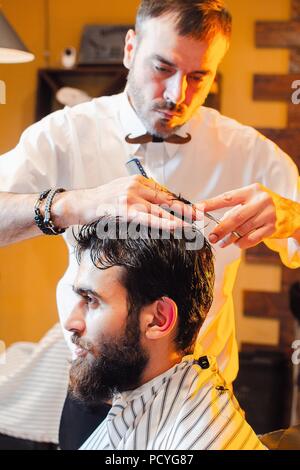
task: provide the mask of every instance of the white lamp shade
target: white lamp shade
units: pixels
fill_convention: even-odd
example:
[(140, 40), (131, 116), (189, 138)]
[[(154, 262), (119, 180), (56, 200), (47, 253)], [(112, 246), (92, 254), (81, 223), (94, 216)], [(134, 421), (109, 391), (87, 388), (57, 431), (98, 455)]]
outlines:
[(7, 20), (2, 12), (0, 10), (0, 63), (21, 63), (28, 62), (34, 60), (34, 54), (30, 53), (22, 41)]

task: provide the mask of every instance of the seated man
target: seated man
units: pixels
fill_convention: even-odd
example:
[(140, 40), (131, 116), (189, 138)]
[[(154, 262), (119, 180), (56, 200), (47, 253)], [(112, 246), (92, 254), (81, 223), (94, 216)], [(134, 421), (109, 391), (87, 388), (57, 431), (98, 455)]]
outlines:
[[(70, 389), (75, 397), (87, 403), (99, 403), (103, 400), (112, 400), (112, 409), (80, 449), (134, 450), (265, 449), (245, 420), (236, 400), (218, 372), (214, 359), (194, 350), (197, 335), (211, 305), (214, 280), (214, 268), (211, 248), (200, 232), (194, 229), (185, 230), (183, 236), (154, 232), (141, 226), (138, 231), (132, 231), (132, 224), (105, 216), (97, 222), (83, 227), (78, 235), (77, 253), (80, 267), (73, 288), (78, 295), (78, 302), (66, 322), (65, 328), (73, 333), (72, 339), (77, 347), (77, 358), (72, 364), (70, 374)], [(190, 243), (193, 236), (197, 243)]]

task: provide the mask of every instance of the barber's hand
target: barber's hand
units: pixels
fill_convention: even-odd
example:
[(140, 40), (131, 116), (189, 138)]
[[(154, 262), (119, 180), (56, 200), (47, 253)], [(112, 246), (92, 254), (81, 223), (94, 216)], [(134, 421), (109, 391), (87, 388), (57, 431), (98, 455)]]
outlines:
[(180, 202), (174, 203), (174, 197), (168, 190), (152, 180), (139, 175), (136, 175), (117, 179), (107, 184), (91, 189), (69, 191), (58, 196), (56, 202), (53, 206), (54, 221), (59, 227), (86, 224), (96, 220), (106, 214), (110, 214), (114, 216), (119, 216), (129, 221), (133, 220), (138, 223), (167, 230), (173, 230), (177, 228), (181, 228), (184, 224), (181, 219), (172, 215), (164, 208), (177, 208), (178, 212), (183, 209), (186, 216), (189, 211), (192, 219), (193, 209)]
[[(216, 226), (209, 236), (210, 243), (216, 243), (220, 241), (220, 247), (226, 247), (233, 243), (244, 249), (252, 247), (258, 244), (266, 238), (287, 238), (294, 235), (296, 231), (300, 226), (299, 221), (300, 207), (299, 203), (283, 198), (262, 185), (257, 183), (246, 187), (224, 193), (214, 198), (209, 199), (198, 205), (198, 208), (208, 212), (228, 207), (233, 207), (224, 216), (220, 225)], [(295, 218), (296, 212), (298, 215), (298, 228)], [(242, 238), (238, 238), (232, 232), (239, 234)]]

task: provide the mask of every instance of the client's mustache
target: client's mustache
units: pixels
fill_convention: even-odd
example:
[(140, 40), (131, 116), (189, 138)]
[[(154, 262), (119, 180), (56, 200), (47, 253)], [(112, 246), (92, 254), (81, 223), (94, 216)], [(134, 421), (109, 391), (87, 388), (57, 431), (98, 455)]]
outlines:
[(75, 333), (74, 333), (71, 338), (72, 343), (81, 348), (88, 351), (92, 351), (94, 347), (93, 348), (93, 344), (90, 340), (83, 338), (82, 338)]

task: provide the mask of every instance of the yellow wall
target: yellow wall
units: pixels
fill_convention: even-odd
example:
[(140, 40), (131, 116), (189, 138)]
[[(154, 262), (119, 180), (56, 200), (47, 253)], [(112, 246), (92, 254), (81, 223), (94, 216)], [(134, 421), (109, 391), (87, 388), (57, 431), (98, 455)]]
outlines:
[[(43, 238), (0, 249), (0, 338), (8, 344), (17, 340), (37, 340), (57, 319), (55, 308), (55, 284), (63, 272), (66, 264), (66, 252), (62, 240)], [(286, 107), (278, 103), (255, 103), (251, 100), (252, 90), (252, 74), (256, 72), (286, 72), (288, 65), (288, 54), (284, 51), (257, 50), (254, 46), (254, 21), (260, 19), (283, 19), (289, 16), (289, 0), (226, 0), (234, 16), (234, 30), (232, 47), (221, 68), (224, 78), (224, 85), (222, 102), (223, 113), (249, 124), (257, 126), (284, 126), (286, 117)], [(6, 81), (7, 91), (7, 105), (0, 105), (0, 154), (15, 146), (22, 131), (33, 122), (36, 86), (36, 73), (38, 68), (45, 66), (45, 0), (1, 0), (3, 10), (28, 47), (36, 56), (35, 62), (21, 65), (0, 65), (0, 80)], [(134, 19), (134, 15), (138, 0), (83, 0), (49, 0), (50, 38), (50, 65), (58, 65), (61, 51), (66, 46), (72, 45), (78, 47), (82, 26), (87, 23), (131, 23)]]
[[(57, 319), (55, 300), (55, 286), (64, 271), (67, 261), (67, 255), (62, 239), (51, 239), (41, 238), (4, 248), (0, 248), (0, 340), (4, 340), (7, 345), (18, 340), (38, 340)], [(7, 65), (0, 64), (0, 80), (5, 81), (7, 89), (7, 104), (0, 106), (0, 155), (15, 146), (22, 131), (34, 121), (34, 114), (37, 68), (45, 66), (45, 0), (1, 0), (3, 11), (30, 50), (35, 54), (36, 60), (30, 64)], [(59, 64), (61, 50), (70, 44), (78, 47), (82, 26), (87, 23), (133, 23), (138, 0), (131, 0), (127, 3), (121, 0), (112, 0), (108, 2), (104, 0), (49, 0), (50, 35), (50, 65), (54, 66)]]

